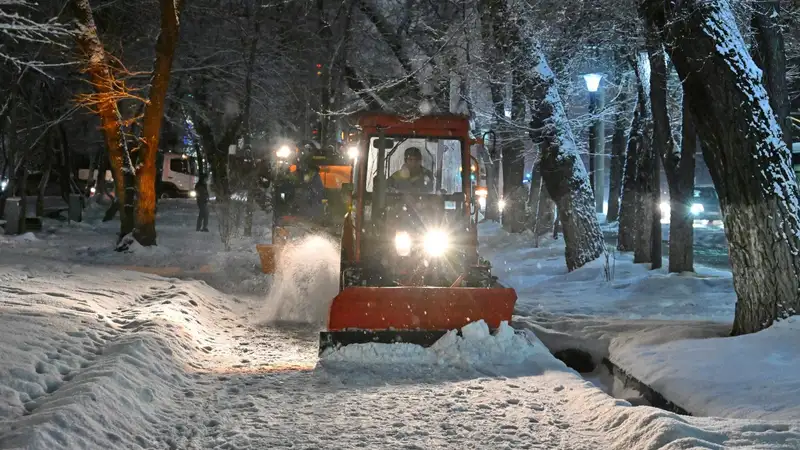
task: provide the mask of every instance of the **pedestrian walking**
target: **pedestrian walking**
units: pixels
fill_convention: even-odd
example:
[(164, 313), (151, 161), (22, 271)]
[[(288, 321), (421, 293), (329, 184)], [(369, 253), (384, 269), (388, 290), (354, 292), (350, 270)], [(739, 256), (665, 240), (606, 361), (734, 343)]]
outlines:
[(205, 178), (201, 176), (195, 186), (196, 198), (199, 210), (196, 227), (196, 231), (208, 232), (209, 206), (208, 208), (209, 197), (209, 193)]

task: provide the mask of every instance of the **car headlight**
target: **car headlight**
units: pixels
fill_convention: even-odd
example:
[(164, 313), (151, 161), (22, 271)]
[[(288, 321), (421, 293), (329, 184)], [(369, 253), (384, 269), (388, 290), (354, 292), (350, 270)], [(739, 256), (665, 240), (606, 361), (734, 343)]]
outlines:
[(0, 182), (0, 191), (4, 191), (8, 185), (8, 181), (7, 180), (3, 180), (1, 181)]
[(703, 212), (704, 212), (704, 208), (702, 204), (698, 203), (694, 203), (691, 207), (691, 212), (693, 215), (697, 215)]
[(434, 230), (426, 233), (424, 240), (424, 249), (429, 255), (434, 257), (443, 256), (449, 245), (449, 240), (447, 234), (440, 230)]
[(504, 199), (500, 199), (498, 203), (498, 208), (501, 213), (504, 209), (506, 205), (506, 201)]
[(478, 200), (479, 205), (481, 209), (485, 209), (486, 207), (486, 197), (479, 197)]
[(409, 233), (402, 231), (396, 233), (395, 240), (395, 247), (397, 252), (399, 256), (407, 256), (410, 254), (412, 241)]
[(189, 196), (192, 198), (195, 198), (197, 195), (196, 191), (193, 190), (189, 192)]
[(357, 146), (352, 146), (347, 149), (347, 157), (354, 160), (358, 158), (359, 154), (359, 150)]
[(671, 210), (670, 203), (668, 202), (661, 202), (660, 205), (661, 214), (664, 215), (669, 215)]

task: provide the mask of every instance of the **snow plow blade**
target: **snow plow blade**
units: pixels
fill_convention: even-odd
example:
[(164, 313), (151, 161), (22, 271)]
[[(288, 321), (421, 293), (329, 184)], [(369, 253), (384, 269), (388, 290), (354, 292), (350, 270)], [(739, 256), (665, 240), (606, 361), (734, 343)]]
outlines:
[(336, 296), (331, 304), (327, 331), (321, 332), (319, 354), (328, 349), (359, 343), (409, 343), (429, 347), (450, 330), (459, 329), (472, 322), (484, 320), (492, 331), (497, 329), (502, 321), (511, 321), (517, 297), (514, 289), (501, 287), (491, 288), (399, 287), (347, 287)]
[(272, 244), (257, 244), (256, 248), (259, 254), (262, 272), (266, 274), (274, 274), (276, 269), (276, 263), (278, 247)]

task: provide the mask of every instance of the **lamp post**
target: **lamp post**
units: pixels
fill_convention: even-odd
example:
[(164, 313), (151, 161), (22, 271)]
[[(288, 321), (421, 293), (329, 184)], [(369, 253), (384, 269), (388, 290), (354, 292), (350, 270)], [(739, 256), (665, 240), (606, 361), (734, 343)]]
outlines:
[[(604, 126), (603, 121), (599, 118), (595, 116), (590, 132), (590, 153), (589, 160), (590, 182), (595, 195), (596, 213), (604, 213), (605, 188), (604, 181)], [(599, 89), (603, 74), (590, 73), (583, 76), (589, 93), (589, 112), (593, 115), (602, 110), (604, 106), (603, 92)]]

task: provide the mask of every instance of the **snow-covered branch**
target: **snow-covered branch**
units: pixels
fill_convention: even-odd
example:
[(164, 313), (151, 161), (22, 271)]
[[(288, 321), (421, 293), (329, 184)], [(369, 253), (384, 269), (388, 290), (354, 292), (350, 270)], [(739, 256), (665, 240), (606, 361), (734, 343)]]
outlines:
[(70, 37), (75, 31), (66, 25), (57, 22), (55, 18), (44, 21), (38, 21), (27, 16), (25, 12), (36, 12), (36, 5), (26, 0), (0, 0), (0, 36), (0, 58), (16, 66), (28, 66), (40, 70), (45, 67), (54, 66), (41, 61), (29, 60), (22, 56), (15, 54), (9, 47), (9, 43), (20, 44), (35, 44), (50, 45), (64, 48), (68, 47), (59, 40)]

